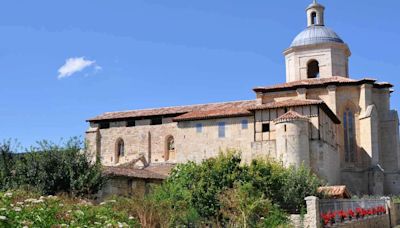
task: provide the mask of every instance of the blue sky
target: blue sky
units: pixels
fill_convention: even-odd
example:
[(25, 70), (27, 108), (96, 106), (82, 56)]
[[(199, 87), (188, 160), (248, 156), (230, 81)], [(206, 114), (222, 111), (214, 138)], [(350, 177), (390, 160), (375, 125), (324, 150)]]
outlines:
[[(103, 112), (166, 106), (236, 100), (251, 99), (255, 97), (251, 89), (256, 86), (279, 83), (285, 81), (285, 70), (282, 52), (296, 35), (306, 27), (305, 8), (312, 0), (249, 1), (227, 0), (128, 0), (110, 1), (103, 0), (89, 1), (75, 0), (45, 1), (15, 0), (0, 2), (0, 139), (17, 138), (23, 146), (28, 146), (39, 140), (46, 139), (58, 142), (62, 138), (82, 135), (87, 127), (85, 120)], [(400, 28), (396, 24), (400, 19), (400, 2), (394, 0), (382, 2), (374, 0), (354, 1), (337, 0), (333, 1), (319, 1), (326, 6), (326, 25), (334, 29), (349, 45), (353, 54), (350, 60), (350, 73), (353, 78), (371, 77), (393, 83), (396, 90), (400, 85), (400, 64), (398, 56), (400, 49)], [(400, 109), (400, 90), (392, 94), (392, 108)], [(58, 72), (69, 58), (68, 67)]]

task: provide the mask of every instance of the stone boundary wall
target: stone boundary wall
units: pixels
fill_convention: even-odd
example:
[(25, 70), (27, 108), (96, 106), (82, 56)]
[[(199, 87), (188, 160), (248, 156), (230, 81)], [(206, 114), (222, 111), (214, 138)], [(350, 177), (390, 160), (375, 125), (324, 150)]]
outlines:
[[(386, 202), (385, 208), (388, 213), (381, 215), (377, 215), (368, 217), (364, 219), (353, 219), (352, 221), (348, 221), (344, 223), (337, 223), (333, 225), (324, 226), (326, 227), (354, 228), (389, 228), (396, 225), (392, 222), (393, 220), (393, 214), (399, 214), (400, 212), (395, 210), (394, 207), (395, 207), (393, 203), (391, 203), (390, 198), (384, 198)], [(310, 196), (305, 198), (306, 203), (307, 207), (307, 212), (304, 216), (303, 220), (300, 215), (291, 215), (290, 218), (294, 227), (315, 228), (324, 228), (321, 218), (319, 202), (319, 197)]]

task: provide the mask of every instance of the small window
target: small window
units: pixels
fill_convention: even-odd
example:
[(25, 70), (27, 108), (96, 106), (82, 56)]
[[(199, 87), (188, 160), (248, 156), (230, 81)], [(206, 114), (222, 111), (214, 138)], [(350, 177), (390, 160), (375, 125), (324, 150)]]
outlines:
[(202, 133), (202, 131), (203, 125), (201, 123), (197, 123), (196, 126), (196, 132), (198, 133)]
[(136, 126), (135, 120), (131, 120), (127, 121), (126, 127), (127, 126), (128, 127), (132, 127)]
[(315, 60), (311, 60), (307, 65), (307, 74), (308, 78), (317, 78), (321, 75), (320, 74), (319, 62)]
[(155, 117), (151, 119), (151, 125), (161, 125), (162, 123), (162, 117)]
[(241, 125), (242, 123), (242, 129), (248, 129), (248, 120), (242, 120)]
[(102, 129), (106, 129), (110, 128), (110, 123), (108, 122), (103, 122), (99, 124), (99, 128)]
[(265, 123), (263, 124), (262, 125), (262, 132), (269, 132), (270, 130), (270, 124), (269, 123)]
[(218, 125), (218, 137), (221, 138), (225, 138), (225, 122), (219, 122)]
[(312, 12), (311, 15), (311, 24), (313, 25), (317, 24), (317, 16), (316, 12)]

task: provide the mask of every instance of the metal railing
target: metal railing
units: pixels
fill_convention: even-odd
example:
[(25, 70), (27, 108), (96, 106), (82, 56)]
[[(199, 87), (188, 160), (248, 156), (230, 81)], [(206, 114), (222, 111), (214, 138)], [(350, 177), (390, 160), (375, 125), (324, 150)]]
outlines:
[(383, 199), (349, 199), (351, 200), (343, 199), (323, 199), (319, 201), (320, 213), (325, 213), (343, 210), (343, 211), (347, 211), (351, 209), (351, 210), (356, 211), (357, 208), (361, 208), (365, 209), (376, 208), (380, 206), (381, 206), (385, 207), (386, 203), (387, 202)]

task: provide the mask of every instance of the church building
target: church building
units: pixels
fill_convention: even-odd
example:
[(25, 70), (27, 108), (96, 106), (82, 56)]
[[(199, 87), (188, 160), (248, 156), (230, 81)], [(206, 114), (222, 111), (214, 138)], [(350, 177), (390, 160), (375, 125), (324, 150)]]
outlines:
[(255, 99), (251, 100), (115, 112), (108, 112), (88, 120), (90, 125), (86, 133), (86, 138), (89, 151), (101, 161), (109, 174), (119, 178), (119, 184), (134, 190), (137, 180), (158, 182), (165, 178), (173, 165), (190, 161), (200, 162), (205, 159), (217, 156), (219, 152), (229, 149), (239, 150), (245, 163), (257, 158), (274, 159), (287, 166), (304, 164), (330, 185), (346, 185), (353, 194), (376, 194), (381, 195), (400, 194), (400, 154), (398, 113), (390, 108), (390, 98), (393, 85), (370, 78), (354, 79), (349, 76), (349, 58), (351, 54), (349, 46), (331, 29), (325, 26), (324, 6), (315, 1), (306, 8), (307, 26), (293, 41), (284, 52), (286, 67), (286, 83), (268, 86), (254, 87)]

